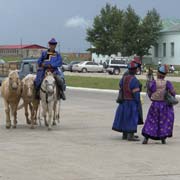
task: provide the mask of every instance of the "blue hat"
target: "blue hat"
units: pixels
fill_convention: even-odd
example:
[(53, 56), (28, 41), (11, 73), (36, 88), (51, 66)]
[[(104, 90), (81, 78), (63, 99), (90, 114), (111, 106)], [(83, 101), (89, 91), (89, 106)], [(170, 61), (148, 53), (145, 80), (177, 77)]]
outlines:
[(57, 44), (57, 40), (56, 42), (55, 38), (53, 38), (47, 43), (56, 45)]
[(168, 72), (168, 67), (165, 63), (165, 65), (163, 65), (158, 68), (158, 72), (162, 74), (162, 75), (166, 75)]

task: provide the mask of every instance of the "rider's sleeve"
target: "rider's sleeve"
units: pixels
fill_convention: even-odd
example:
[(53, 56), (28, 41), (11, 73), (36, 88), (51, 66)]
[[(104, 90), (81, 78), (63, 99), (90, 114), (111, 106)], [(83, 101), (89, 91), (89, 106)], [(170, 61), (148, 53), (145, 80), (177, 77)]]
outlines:
[(62, 58), (60, 54), (58, 52), (56, 58), (52, 58), (51, 63), (50, 63), (53, 68), (56, 68), (62, 66)]
[(43, 51), (41, 54), (40, 58), (39, 58), (37, 63), (38, 63), (39, 66), (41, 66), (44, 60), (44, 57), (46, 52)]

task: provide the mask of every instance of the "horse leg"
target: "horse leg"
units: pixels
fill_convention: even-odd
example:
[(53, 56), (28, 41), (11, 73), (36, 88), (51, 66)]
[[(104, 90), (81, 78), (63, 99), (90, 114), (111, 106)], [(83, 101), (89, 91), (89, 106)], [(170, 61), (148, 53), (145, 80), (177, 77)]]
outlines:
[(53, 124), (55, 127), (56, 123), (56, 110), (57, 106), (56, 108), (56, 103), (54, 103), (53, 110)]
[(17, 108), (18, 104), (14, 104), (16, 105), (12, 105), (12, 109), (14, 118), (13, 123), (13, 128), (16, 128), (17, 122)]
[(5, 106), (6, 120), (6, 127), (8, 130), (11, 126), (10, 114), (10, 110), (8, 102), (5, 100), (4, 101)]
[(27, 102), (25, 103), (24, 101), (24, 106), (25, 112), (26, 122), (27, 124), (31, 124), (31, 123), (28, 117), (29, 113), (28, 115), (28, 103)]
[(35, 103), (33, 104), (34, 110), (34, 124), (37, 125), (37, 116), (39, 103)]
[(53, 102), (52, 102), (48, 104), (48, 130), (51, 130), (52, 124), (52, 118), (53, 106), (54, 106)]
[(45, 126), (48, 126), (48, 123), (46, 117), (46, 107), (45, 105), (42, 109), (42, 115), (44, 118)]
[(32, 104), (28, 105), (30, 106), (31, 118), (31, 129), (34, 129), (34, 108)]

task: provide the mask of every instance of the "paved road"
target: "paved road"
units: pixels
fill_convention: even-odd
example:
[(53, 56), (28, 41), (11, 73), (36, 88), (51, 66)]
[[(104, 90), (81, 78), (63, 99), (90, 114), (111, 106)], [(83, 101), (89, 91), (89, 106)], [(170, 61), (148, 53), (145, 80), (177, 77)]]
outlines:
[[(180, 122), (178, 117), (180, 117), (180, 104), (175, 107), (176, 115), (176, 120), (174, 132), (174, 138), (169, 139), (167, 144), (163, 145), (158, 142), (155, 143), (151, 140), (149, 145), (143, 145), (139, 142), (132, 142), (122, 141), (120, 134), (111, 130), (114, 113), (117, 105), (115, 102), (116, 94), (112, 93), (86, 92), (88, 91), (71, 90), (67, 89), (67, 101), (62, 103), (62, 110), (61, 123), (50, 132), (44, 126), (38, 127), (34, 130), (29, 129), (25, 123), (25, 119), (22, 110), (18, 114), (18, 125), (17, 129), (6, 130), (4, 126), (4, 113), (2, 103), (2, 99), (0, 99), (0, 110), (1, 114), (0, 129), (0, 180), (89, 180), (180, 180)], [(150, 103), (145, 97), (144, 110), (145, 116)], [(139, 127), (139, 136), (140, 132), (142, 127)]]
[[(78, 76), (93, 77), (99, 77), (112, 78), (116, 78), (118, 79), (123, 76), (122, 75), (124, 73), (119, 74), (121, 75), (109, 75), (108, 73), (85, 73), (71, 72), (67, 72), (66, 70), (65, 75), (74, 76)], [(171, 76), (167, 76), (166, 79), (167, 80), (178, 82), (180, 82), (180, 77)], [(147, 78), (146, 79), (146, 74), (142, 74), (144, 75), (137, 75), (138, 80), (139, 79), (143, 79), (146, 80)], [(125, 71), (125, 69), (122, 69), (123, 73)]]

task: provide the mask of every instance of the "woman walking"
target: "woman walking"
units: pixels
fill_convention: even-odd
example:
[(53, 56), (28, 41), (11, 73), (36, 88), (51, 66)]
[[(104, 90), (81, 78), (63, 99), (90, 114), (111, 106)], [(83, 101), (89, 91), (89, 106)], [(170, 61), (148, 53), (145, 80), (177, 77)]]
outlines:
[(144, 126), (142, 130), (142, 134), (144, 138), (143, 144), (147, 144), (149, 138), (155, 140), (161, 140), (162, 144), (166, 144), (166, 138), (168, 137), (172, 137), (173, 132), (174, 116), (174, 110), (172, 105), (168, 105), (165, 101), (164, 97), (165, 91), (169, 91), (174, 97), (175, 95), (175, 91), (171, 82), (164, 79), (167, 73), (168, 73), (168, 69), (167, 65), (163, 65), (158, 68), (157, 76), (157, 80), (153, 80), (149, 83), (149, 87), (148, 88), (149, 94), (148, 94), (152, 102), (151, 106), (150, 106), (149, 110)]

